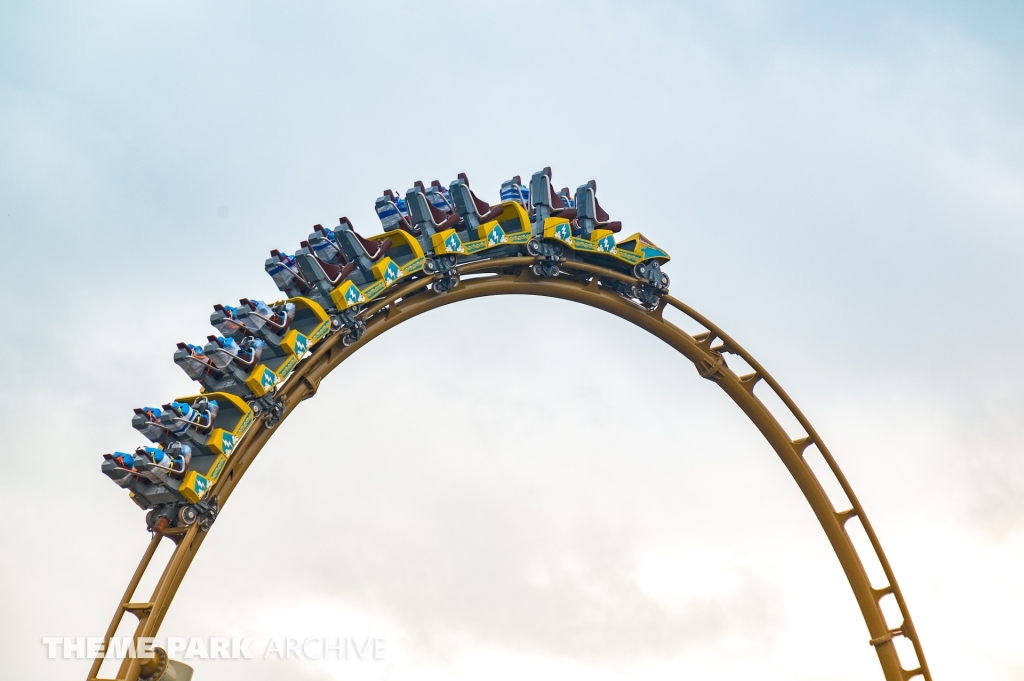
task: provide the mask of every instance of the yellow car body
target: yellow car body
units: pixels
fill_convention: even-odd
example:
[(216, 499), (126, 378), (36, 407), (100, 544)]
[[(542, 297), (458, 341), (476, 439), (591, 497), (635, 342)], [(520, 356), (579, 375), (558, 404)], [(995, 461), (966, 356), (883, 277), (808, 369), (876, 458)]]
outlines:
[(331, 327), (330, 319), (323, 307), (313, 300), (303, 297), (297, 297), (274, 303), (274, 307), (285, 301), (296, 305), (296, 317), (279, 346), (288, 352), (285, 356), (271, 359), (257, 365), (245, 380), (245, 384), (254, 396), (261, 397), (269, 392), (276, 384), (285, 380), (291, 373), (308, 350), (327, 335)]
[(330, 294), (331, 299), (339, 311), (370, 301), (382, 294), (385, 290), (403, 278), (421, 271), (426, 260), (422, 247), (414, 237), (403, 230), (395, 230), (370, 238), (377, 242), (389, 237), (393, 243), (389, 252), (396, 252), (408, 249), (407, 253), (403, 253), (404, 263), (400, 266), (392, 256), (385, 256), (373, 264), (371, 271), (375, 280), (361, 288), (348, 279), (337, 286)]
[(561, 242), (574, 251), (612, 257), (627, 265), (631, 266), (647, 260), (654, 260), (660, 263), (668, 262), (670, 258), (666, 252), (658, 247), (640, 233), (636, 233), (616, 244), (613, 231), (595, 228), (590, 239), (572, 235), (572, 226), (568, 219), (553, 217), (545, 220), (543, 234), (545, 238)]
[(214, 427), (209, 434), (205, 446), (216, 458), (205, 472), (190, 470), (184, 475), (178, 489), (179, 493), (192, 503), (198, 502), (218, 479), (239, 440), (254, 423), (255, 414), (243, 399), (233, 394), (221, 392), (213, 392), (177, 398), (176, 402), (191, 404), (200, 397), (218, 401), (219, 408)]
[(509, 244), (526, 244), (532, 236), (531, 225), (528, 214), (520, 204), (514, 201), (502, 202), (502, 213), (494, 220), (483, 223), (476, 228), (475, 240), (463, 242), (455, 228), (442, 231), (432, 237), (432, 243), (436, 255), (474, 255), (492, 248)]

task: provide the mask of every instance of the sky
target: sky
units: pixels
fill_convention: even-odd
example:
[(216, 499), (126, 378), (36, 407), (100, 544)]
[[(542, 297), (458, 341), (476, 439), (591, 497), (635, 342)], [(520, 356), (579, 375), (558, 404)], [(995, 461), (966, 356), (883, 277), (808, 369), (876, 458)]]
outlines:
[[(130, 426), (131, 409), (195, 392), (171, 358), (176, 342), (205, 339), (212, 304), (280, 297), (261, 265), (270, 249), (293, 250), (315, 225), (347, 215), (364, 235), (378, 232), (372, 202), (383, 190), (467, 173), (481, 198), (496, 202), (501, 181), (551, 165), (557, 188), (596, 179), (603, 208), (671, 253), (672, 293), (714, 320), (756, 356), (800, 405), (845, 470), (882, 541), (910, 607), (935, 679), (1024, 680), (1024, 390), (1024, 309), (1024, 8), (1017, 3), (569, 2), (200, 3), (1, 3), (0, 12), (0, 281), (0, 365), (11, 389), (0, 397), (0, 657), (10, 678), (85, 678), (86, 660), (47, 660), (43, 636), (101, 636), (148, 540), (142, 513), (99, 470), (101, 453), (143, 445)], [(218, 519), (164, 622), (162, 636), (251, 636), (258, 652), (273, 636), (381, 637), (388, 653), (383, 661), (192, 660), (197, 679), (493, 679), (882, 679), (851, 591), (821, 529), (775, 454), (729, 400), (671, 349), (620, 320), (561, 300), (502, 298), (462, 302), (403, 324), (352, 355), (280, 428)]]

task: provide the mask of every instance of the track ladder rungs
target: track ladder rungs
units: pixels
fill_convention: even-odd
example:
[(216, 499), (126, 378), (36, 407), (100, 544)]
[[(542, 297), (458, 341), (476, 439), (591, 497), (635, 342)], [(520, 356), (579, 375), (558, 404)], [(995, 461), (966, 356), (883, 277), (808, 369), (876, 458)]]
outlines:
[(167, 528), (161, 532), (162, 535), (168, 537), (179, 534), (184, 534), (189, 528), (189, 526), (177, 526), (175, 527)]
[(140, 619), (141, 619), (143, 615), (149, 613), (153, 608), (153, 603), (149, 602), (144, 603), (126, 603), (122, 606), (125, 611), (133, 614)]
[(845, 525), (851, 518), (858, 515), (856, 509), (851, 508), (844, 511), (836, 513), (836, 517), (841, 525)]
[(752, 394), (757, 383), (763, 377), (756, 371), (751, 373), (742, 375), (738, 377), (739, 382), (746, 390)]
[(806, 437), (799, 438), (790, 442), (791, 446), (795, 449), (798, 456), (802, 456), (805, 450), (814, 443), (810, 436), (804, 436)]
[(884, 596), (889, 595), (894, 593), (893, 587), (891, 585), (878, 589), (871, 589), (876, 601), (881, 600)]

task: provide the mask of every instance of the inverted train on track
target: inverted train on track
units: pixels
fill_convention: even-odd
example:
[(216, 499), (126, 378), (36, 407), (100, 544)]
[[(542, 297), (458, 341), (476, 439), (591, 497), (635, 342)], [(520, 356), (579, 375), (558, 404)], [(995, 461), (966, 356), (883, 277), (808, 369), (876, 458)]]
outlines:
[(528, 257), (534, 274), (540, 277), (560, 276), (563, 261), (589, 262), (637, 278), (637, 286), (609, 278), (601, 284), (646, 307), (655, 307), (668, 289), (669, 277), (661, 271), (670, 256), (638, 232), (617, 242), (622, 223), (613, 221), (598, 203), (594, 180), (579, 186), (574, 193), (553, 190), (550, 167), (534, 173), (526, 187), (517, 176), (501, 185), (501, 203), (491, 205), (477, 197), (463, 173), (446, 188), (435, 180), (429, 187), (418, 181), (403, 197), (389, 190), (374, 202), (384, 233), (364, 239), (344, 216), (333, 229), (318, 224), (292, 255), (274, 249), (264, 267), (287, 298), (274, 304), (245, 298), (236, 306), (216, 304), (209, 320), (220, 335), (210, 335), (204, 345), (179, 343), (173, 361), (201, 386), (198, 394), (176, 398), (163, 406), (136, 408), (131, 424), (152, 443), (131, 453), (105, 454), (101, 469), (147, 512), (147, 528), (158, 532), (199, 522), (206, 528), (217, 517), (217, 499), (209, 494), (242, 436), (259, 420), (269, 429), (277, 425), (283, 410), (274, 393), (316, 344), (337, 333), (345, 346), (359, 341), (365, 329), (364, 307), (397, 284), (420, 279), (438, 295), (458, 286), (460, 266), (470, 262), (515, 256)]

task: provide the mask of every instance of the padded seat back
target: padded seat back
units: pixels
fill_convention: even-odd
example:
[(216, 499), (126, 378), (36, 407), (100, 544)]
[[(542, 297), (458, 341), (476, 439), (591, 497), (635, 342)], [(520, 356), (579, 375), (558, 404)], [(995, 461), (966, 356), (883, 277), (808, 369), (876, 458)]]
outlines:
[(354, 267), (351, 262), (346, 262), (345, 257), (340, 259), (341, 264), (328, 262), (320, 258), (313, 247), (306, 240), (301, 243), (302, 248), (296, 252), (296, 260), (308, 280), (316, 280), (325, 282), (333, 287), (341, 283)]
[(525, 208), (529, 208), (529, 199), (530, 193), (528, 188), (522, 185), (520, 176), (514, 176), (513, 178), (502, 183), (500, 193), (501, 201), (515, 201)]
[(400, 209), (391, 191), (386, 189), (383, 196), (376, 199), (375, 204), (375, 209), (381, 222), (385, 232), (399, 229), (403, 229), (411, 234), (417, 236), (415, 229), (409, 219)]
[(571, 208), (575, 206), (575, 202), (572, 196), (569, 191), (569, 187), (565, 187), (558, 192), (557, 196), (562, 202), (564, 207)]
[(265, 269), (272, 277), (280, 290), (291, 297), (307, 295), (310, 291), (308, 283), (299, 271), (295, 262), (292, 257), (275, 249), (269, 253), (271, 257), (265, 261)]
[(602, 209), (596, 197), (596, 182), (592, 180), (587, 183), (578, 187), (576, 193), (577, 224), (581, 231), (581, 235), (589, 240), (594, 229), (598, 228), (607, 229), (613, 232), (619, 232), (621, 228), (621, 222), (611, 222), (608, 213)]
[(478, 198), (470, 188), (468, 178), (464, 173), (460, 173), (457, 179), (450, 185), (449, 192), (458, 212), (466, 223), (466, 230), (470, 235), (470, 240), (478, 239), (477, 228), (482, 224), (496, 219), (503, 211), (500, 203), (493, 206)]
[(425, 194), (420, 186), (415, 186), (406, 192), (406, 204), (409, 210), (414, 226), (423, 234), (430, 236), (436, 233), (450, 228), (458, 222), (459, 214), (455, 213), (449, 215), (434, 207), (427, 199)]
[[(365, 239), (355, 231), (347, 217), (340, 217), (338, 226), (333, 232), (333, 237), (348, 262), (353, 268), (357, 266), (363, 274), (371, 276), (371, 270), (374, 262), (380, 259), (392, 244), (390, 237), (380, 241)], [(345, 277), (353, 270), (349, 269), (341, 278)]]
[(551, 208), (551, 197), (552, 195), (550, 183), (551, 171), (549, 166), (533, 174), (530, 181), (530, 200), (532, 208), (546, 207), (549, 211)]
[(431, 205), (447, 214), (453, 213), (455, 209), (445, 188), (441, 185), (439, 181), (435, 180), (431, 182), (431, 185), (425, 191), (426, 196)]
[(576, 217), (576, 209), (568, 206), (558, 194), (553, 191), (551, 184), (551, 167), (547, 167), (531, 176), (530, 189), (530, 198), (531, 204), (536, 214), (536, 221), (539, 226), (549, 217), (562, 217), (570, 220)]

